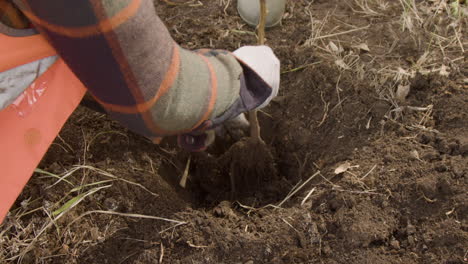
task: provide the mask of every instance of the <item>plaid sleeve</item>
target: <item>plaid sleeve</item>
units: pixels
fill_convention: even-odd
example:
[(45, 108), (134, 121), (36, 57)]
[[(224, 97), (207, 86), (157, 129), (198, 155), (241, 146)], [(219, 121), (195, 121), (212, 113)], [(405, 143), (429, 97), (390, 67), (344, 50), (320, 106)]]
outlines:
[(28, 27), (29, 23), (25, 16), (18, 9), (12, 2), (5, 0), (0, 0), (0, 23), (2, 23), (9, 27), (11, 27), (17, 29), (23, 29)]
[(191, 51), (182, 48), (174, 42), (165, 26), (157, 15), (151, 0), (85, 0), (75, 1), (53, 0), (44, 1), (38, 0), (17, 0), (18, 4), (27, 17), (36, 25), (58, 52), (71, 69), (89, 90), (99, 103), (103, 105), (111, 116), (124, 124), (130, 129), (149, 138), (187, 133), (215, 125), (263, 102), (270, 93), (265, 83), (249, 85), (253, 87), (257, 85), (253, 92), (247, 88), (248, 83), (255, 79), (247, 78), (246, 67), (242, 65), (228, 52), (211, 50)]

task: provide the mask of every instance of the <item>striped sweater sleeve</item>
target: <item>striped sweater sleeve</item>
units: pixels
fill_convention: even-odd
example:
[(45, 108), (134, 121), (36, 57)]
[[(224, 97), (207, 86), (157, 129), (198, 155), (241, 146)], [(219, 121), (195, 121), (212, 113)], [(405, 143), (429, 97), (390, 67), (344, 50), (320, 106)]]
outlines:
[(188, 133), (209, 128), (261, 104), (271, 94), (271, 88), (254, 72), (247, 65), (243, 65), (229, 52), (217, 50), (206, 50), (192, 51), (181, 48), (171, 37), (166, 27), (157, 15), (151, 0), (86, 0), (74, 1), (52, 0), (45, 1), (35, 0), (18, 0), (17, 4), (54, 47), (70, 68), (111, 116), (132, 130), (149, 138)]

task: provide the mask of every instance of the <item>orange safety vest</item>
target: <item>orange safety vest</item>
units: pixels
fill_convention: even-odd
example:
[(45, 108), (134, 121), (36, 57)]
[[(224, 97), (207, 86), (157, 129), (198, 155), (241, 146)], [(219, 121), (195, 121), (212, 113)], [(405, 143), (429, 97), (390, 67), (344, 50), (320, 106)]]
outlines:
[[(24, 91), (23, 95), (31, 94), (35, 96), (34, 102), (23, 100), (11, 105), (0, 111), (0, 223), (1, 223), (33, 173), (40, 161), (68, 118), (78, 105), (85, 93), (85, 88), (62, 60), (58, 59), (48, 70), (41, 75)], [(8, 70), (25, 64), (57, 54), (42, 36), (36, 35), (25, 37), (13, 37), (0, 34), (0, 72)]]

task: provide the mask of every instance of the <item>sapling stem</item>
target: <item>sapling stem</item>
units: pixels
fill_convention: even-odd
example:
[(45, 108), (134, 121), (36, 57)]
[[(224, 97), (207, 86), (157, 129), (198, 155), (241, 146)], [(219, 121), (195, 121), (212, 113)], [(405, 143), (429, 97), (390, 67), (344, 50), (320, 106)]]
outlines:
[[(266, 17), (267, 11), (266, 4), (266, 0), (259, 0), (260, 2), (260, 16), (259, 23), (257, 28), (258, 34), (258, 45), (264, 45), (265, 41), (265, 31)], [(251, 128), (250, 131), (251, 137), (258, 141), (259, 142), (263, 142), (260, 135), (260, 126), (258, 120), (257, 114), (257, 110), (253, 110), (249, 112), (249, 120)]]

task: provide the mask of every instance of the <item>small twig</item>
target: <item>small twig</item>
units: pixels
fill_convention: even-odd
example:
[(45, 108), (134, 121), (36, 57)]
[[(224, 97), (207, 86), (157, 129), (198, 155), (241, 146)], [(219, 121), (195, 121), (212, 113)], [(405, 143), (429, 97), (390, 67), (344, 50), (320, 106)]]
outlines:
[(307, 200), (313, 193), (316, 189), (316, 187), (314, 187), (314, 189), (313, 187), (302, 201), (301, 204), (301, 206), (304, 205)]
[(179, 183), (179, 185), (183, 188), (187, 187), (186, 186), (187, 180), (189, 175), (189, 171), (191, 160), (191, 156), (189, 156), (184, 172)]
[(301, 233), (295, 228), (293, 227), (295, 226), (293, 226), (287, 221), (283, 218), (281, 218), (281, 220), (294, 230), (298, 233)]
[(323, 97), (323, 92), (321, 92), (321, 99), (324, 104), (324, 111), (323, 111), (324, 113), (322, 119), (318, 125), (317, 128), (322, 126), (325, 121), (326, 120), (328, 116), (328, 112), (330, 103), (325, 101)]
[(340, 106), (343, 113), (343, 111), (342, 102), (340, 94), (340, 90), (339, 85), (341, 78), (341, 72), (340, 75), (339, 74), (338, 79), (336, 85), (336, 90), (337, 94), (338, 102), (336, 106)]
[(152, 159), (150, 158), (148, 154), (145, 153), (143, 156), (143, 159), (149, 160), (148, 161), (150, 165), (151, 171), (154, 175), (155, 174), (155, 170), (154, 168)]
[(307, 68), (311, 66), (317, 65), (321, 63), (321, 61), (317, 61), (319, 62), (316, 62), (308, 64), (303, 65), (292, 69), (281, 72), (281, 74), (289, 73), (294, 72)]
[(363, 30), (368, 28), (371, 26), (370, 25), (363, 27), (349, 30), (347, 31), (340, 32), (332, 34), (320, 36), (313, 38), (313, 41), (321, 39), (323, 39), (336, 36), (347, 34), (357, 31)]
[(333, 191), (346, 192), (358, 194), (365, 194), (380, 195), (384, 195), (384, 194), (371, 191), (357, 191), (353, 190), (337, 189), (332, 189)]
[(187, 224), (186, 222), (182, 222), (178, 224), (176, 224), (168, 228), (164, 229), (163, 230), (158, 233), (161, 234), (171, 229), (175, 229), (177, 227), (181, 225)]
[(228, 0), (227, 3), (224, 8), (223, 11), (226, 16), (228, 15), (227, 10), (230, 4), (231, 4), (231, 0)]
[(364, 176), (360, 178), (361, 181), (367, 177), (367, 176), (371, 174), (373, 170), (377, 167), (377, 164), (375, 165), (371, 168), (369, 172), (367, 172)]
[[(334, 176), (333, 176), (329, 179), (328, 179), (324, 176), (321, 174), (320, 175), (323, 180), (324, 180), (334, 188), (343, 188), (339, 185), (335, 184), (329, 180), (332, 179), (333, 179)], [(348, 171), (346, 171), (346, 173), (351, 173)]]
[(267, 9), (266, 4), (266, 0), (259, 0), (260, 2), (260, 18), (258, 28), (258, 44), (260, 45), (264, 45), (265, 41), (265, 31), (266, 19)]
[(308, 183), (314, 178), (318, 175), (321, 174), (320, 171), (318, 171), (315, 173), (301, 185), (298, 187), (293, 191), (285, 197), (285, 199), (278, 204), (278, 207), (280, 207), (293, 196), (300, 190)]
[(187, 224), (187, 222), (176, 220), (170, 219), (154, 216), (145, 215), (129, 213), (123, 213), (111, 211), (97, 210), (92, 210), (94, 211), (89, 211), (77, 217), (71, 222), (67, 225), (66, 229), (67, 229), (73, 224), (85, 216), (96, 213), (99, 214), (103, 214), (114, 215), (132, 218), (148, 219), (157, 220), (173, 223), (175, 223), (178, 225)]
[(433, 203), (437, 202), (437, 198), (433, 199), (428, 198), (424, 193), (422, 193), (422, 197), (425, 201), (429, 203)]
[(201, 6), (204, 4), (199, 1), (198, 0), (196, 4), (195, 2), (194, 4), (195, 0), (189, 0), (183, 3), (174, 2), (169, 0), (163, 0), (165, 3), (171, 6), (181, 6), (186, 5), (192, 7)]
[(230, 29), (230, 32), (238, 34), (243, 34), (252, 35), (256, 35), (255, 32), (249, 31), (245, 31), (232, 29), (231, 31)]
[(73, 152), (75, 150), (59, 135), (56, 137), (63, 142), (62, 143), (66, 146)]
[(162, 264), (163, 259), (164, 255), (164, 248), (163, 243), (160, 243), (160, 249), (161, 247), (160, 251), (161, 250), (159, 261), (159, 264)]
[(187, 243), (190, 247), (195, 248), (209, 248), (210, 246), (199, 245), (195, 245), (189, 241), (187, 241)]
[(154, 196), (157, 197), (159, 197), (159, 195), (151, 191), (147, 188), (141, 184), (124, 179), (111, 174), (111, 173), (108, 172), (101, 169), (96, 168), (91, 166), (85, 165), (78, 165), (73, 167), (75, 168), (73, 169), (87, 169), (95, 172), (102, 176), (125, 182), (125, 183), (140, 187), (142, 189)]

